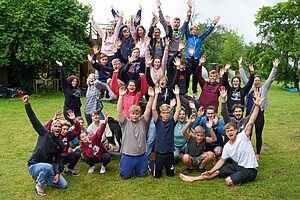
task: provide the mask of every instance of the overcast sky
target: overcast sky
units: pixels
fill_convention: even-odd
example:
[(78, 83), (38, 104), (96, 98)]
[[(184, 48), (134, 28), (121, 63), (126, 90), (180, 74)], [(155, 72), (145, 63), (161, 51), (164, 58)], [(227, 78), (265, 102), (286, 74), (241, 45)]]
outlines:
[[(218, 22), (229, 28), (236, 30), (238, 34), (243, 36), (246, 43), (253, 42), (257, 42), (261, 39), (255, 36), (258, 30), (254, 25), (255, 15), (261, 6), (272, 6), (279, 2), (283, 2), (283, 0), (194, 0), (195, 4), (195, 12), (199, 14), (198, 22), (206, 22), (208, 18), (212, 20), (215, 16), (220, 15), (222, 19)], [(111, 10), (110, 6), (113, 5), (116, 10), (124, 11), (125, 19), (129, 18), (130, 15), (135, 14), (141, 2), (143, 8), (142, 15), (142, 23), (148, 30), (153, 11), (157, 11), (155, 0), (79, 0), (79, 1), (92, 6), (94, 18), (100, 23), (107, 23), (113, 19), (110, 10)], [(186, 15), (187, 5), (187, 0), (161, 0), (162, 5), (161, 8), (164, 15), (169, 15), (171, 18), (178, 17), (183, 21)]]

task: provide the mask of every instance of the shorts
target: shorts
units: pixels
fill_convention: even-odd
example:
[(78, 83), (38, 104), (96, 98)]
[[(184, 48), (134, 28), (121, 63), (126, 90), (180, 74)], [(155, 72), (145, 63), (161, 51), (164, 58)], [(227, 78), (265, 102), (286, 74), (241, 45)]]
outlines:
[(252, 181), (256, 178), (258, 170), (255, 168), (245, 168), (241, 166), (237, 165), (237, 163), (226, 163), (217, 171), (219, 171), (219, 175), (218, 176), (222, 177), (226, 177), (230, 176), (231, 179), (234, 185), (235, 185)]
[(192, 163), (193, 167), (198, 169), (199, 167), (199, 166), (204, 159), (205, 157), (204, 158), (204, 154), (203, 152), (200, 156), (196, 157), (192, 157)]

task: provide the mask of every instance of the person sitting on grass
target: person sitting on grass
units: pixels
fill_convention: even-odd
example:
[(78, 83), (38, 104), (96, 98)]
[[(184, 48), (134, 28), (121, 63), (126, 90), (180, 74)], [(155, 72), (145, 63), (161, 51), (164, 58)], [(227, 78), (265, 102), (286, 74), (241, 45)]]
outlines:
[[(225, 125), (226, 136), (230, 139), (225, 145), (222, 154), (221, 158), (215, 165), (212, 169), (203, 173), (199, 176), (195, 177), (187, 176), (183, 174), (180, 174), (180, 178), (184, 181), (191, 182), (199, 180), (208, 180), (218, 176), (222, 177), (226, 177), (225, 184), (229, 186), (233, 186), (252, 181), (256, 178), (258, 170), (258, 165), (253, 148), (251, 142), (249, 138), (252, 128), (257, 117), (262, 101), (258, 92), (255, 92), (254, 97), (254, 102), (255, 106), (248, 123), (245, 128), (241, 133), (237, 134), (237, 129), (235, 124), (230, 122)], [(234, 162), (225, 162), (230, 159)]]
[[(80, 175), (73, 171), (78, 162), (80, 158), (80, 152), (70, 148), (70, 142), (79, 135), (81, 131), (81, 127), (79, 122), (76, 120), (75, 115), (73, 111), (69, 110), (68, 115), (69, 119), (73, 120), (74, 126), (75, 128), (69, 131), (71, 124), (67, 121), (62, 121), (62, 130), (59, 136), (59, 138), (63, 141), (64, 145), (64, 148), (61, 154), (61, 158), (63, 165), (69, 164), (67, 168), (64, 171), (65, 174), (74, 175), (72, 176), (76, 176)], [(59, 120), (61, 119), (62, 111), (56, 111), (53, 120), (49, 120), (47, 124), (44, 126), (47, 130), (51, 130), (51, 125), (54, 120)]]
[(157, 108), (157, 103), (158, 95), (160, 92), (160, 88), (157, 86), (155, 89), (155, 94), (154, 101), (152, 107), (152, 114), (156, 128), (156, 150), (154, 168), (152, 171), (153, 178), (160, 178), (162, 174), (163, 167), (165, 166), (166, 170), (166, 176), (174, 176), (175, 172), (174, 157), (174, 131), (175, 125), (178, 119), (179, 113), (181, 106), (179, 94), (179, 88), (176, 84), (173, 92), (176, 98), (177, 103), (176, 110), (173, 117), (170, 116), (172, 111), (170, 105), (166, 104), (161, 105), (159, 109), (160, 109), (160, 116), (158, 115)]
[[(87, 131), (87, 132), (89, 136), (93, 136), (97, 131), (100, 127), (102, 123), (103, 125), (105, 122), (105, 120), (100, 120), (99, 110), (95, 110), (90, 113), (92, 119), (92, 123), (88, 126)], [(105, 129), (101, 141), (107, 150), (114, 150), (115, 146), (114, 145), (115, 142), (114, 141), (113, 134), (108, 124)], [(111, 140), (112, 138), (112, 142)], [(118, 150), (118, 147), (117, 148)]]
[(196, 118), (196, 114), (192, 114), (190, 117), (189, 123), (186, 124), (182, 130), (182, 132), (185, 137), (187, 141), (187, 154), (182, 155), (182, 160), (184, 165), (188, 167), (187, 168), (182, 174), (187, 175), (192, 172), (193, 168), (195, 168), (199, 170), (199, 172), (203, 172), (205, 171), (204, 167), (211, 161), (213, 161), (214, 157), (214, 153), (211, 151), (205, 151), (206, 143), (216, 142), (217, 138), (212, 127), (213, 123), (211, 119), (208, 121), (206, 123), (211, 135), (211, 137), (209, 137), (205, 136), (205, 129), (201, 126), (196, 126), (194, 129), (194, 134), (192, 135), (188, 133), (188, 129), (191, 127), (194, 122)]
[(153, 88), (149, 86), (148, 90), (149, 100), (148, 100), (144, 114), (142, 115), (141, 111), (141, 107), (137, 105), (132, 105), (129, 110), (129, 120), (126, 116), (123, 109), (123, 99), (126, 93), (125, 87), (121, 87), (119, 90), (119, 94), (120, 94), (117, 105), (118, 119), (122, 129), (122, 155), (120, 163), (120, 177), (123, 179), (127, 179), (131, 178), (134, 171), (137, 177), (142, 177), (146, 176), (148, 162), (147, 158), (145, 154), (146, 150), (146, 139), (148, 127), (151, 117), (151, 107), (153, 102), (154, 92)]
[(30, 96), (26, 95), (22, 97), (27, 115), (28, 116), (33, 127), (39, 136), (34, 150), (31, 156), (28, 161), (28, 170), (30, 174), (35, 182), (35, 188), (34, 192), (40, 196), (45, 196), (44, 186), (46, 185), (60, 189), (65, 189), (67, 186), (67, 182), (61, 174), (63, 167), (61, 163), (61, 159), (60, 155), (64, 148), (64, 143), (58, 138), (62, 130), (62, 125), (60, 120), (54, 120), (51, 125), (51, 131), (48, 131), (40, 122), (33, 111), (29, 102), (29, 97)]
[(178, 120), (175, 126), (174, 131), (174, 159), (175, 161), (179, 159), (181, 155), (180, 155), (181, 153), (185, 154), (187, 150), (187, 141), (185, 137), (182, 133), (182, 130), (185, 125), (188, 124), (188, 120), (186, 118), (186, 112), (183, 106), (179, 112)]
[(89, 168), (88, 173), (93, 173), (95, 169), (95, 164), (98, 163), (102, 163), (101, 170), (100, 168), (100, 173), (102, 174), (106, 172), (106, 168), (111, 159), (110, 155), (105, 148), (102, 142), (101, 143), (102, 136), (106, 127), (108, 120), (108, 113), (106, 113), (105, 118), (105, 123), (101, 124), (101, 125), (93, 136), (89, 136), (87, 133), (83, 132), (78, 136), (80, 143), (80, 150), (83, 156), (83, 160), (89, 165)]

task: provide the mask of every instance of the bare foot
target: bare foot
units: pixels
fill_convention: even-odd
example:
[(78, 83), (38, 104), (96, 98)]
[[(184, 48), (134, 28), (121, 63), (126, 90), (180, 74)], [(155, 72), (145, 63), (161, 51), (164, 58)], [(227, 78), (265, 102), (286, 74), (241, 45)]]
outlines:
[(256, 154), (256, 160), (259, 161), (260, 159), (260, 155), (258, 154)]
[(181, 173), (180, 173), (179, 177), (184, 181), (191, 183), (194, 181), (193, 178), (194, 177), (187, 176)]

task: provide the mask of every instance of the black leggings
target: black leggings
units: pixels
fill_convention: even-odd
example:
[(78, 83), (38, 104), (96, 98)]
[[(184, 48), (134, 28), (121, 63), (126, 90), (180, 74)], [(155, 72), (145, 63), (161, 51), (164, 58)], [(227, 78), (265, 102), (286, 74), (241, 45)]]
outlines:
[[(259, 154), (260, 154), (261, 149), (262, 145), (262, 134), (264, 126), (264, 121), (265, 123), (264, 116), (264, 111), (260, 111), (262, 112), (259, 112), (255, 122), (256, 141), (256, 153)], [(250, 139), (251, 139), (252, 133), (251, 131)]]
[(81, 157), (79, 152), (72, 152), (70, 153), (66, 156), (62, 157), (62, 161), (64, 165), (68, 164), (69, 162), (68, 168), (73, 170), (76, 165), (78, 162), (80, 158)]
[(111, 161), (111, 157), (109, 153), (104, 153), (100, 159), (101, 160), (94, 158), (90, 158), (84, 155), (83, 158), (84, 161), (91, 167), (95, 165), (97, 163), (102, 163), (105, 168), (110, 161)]

